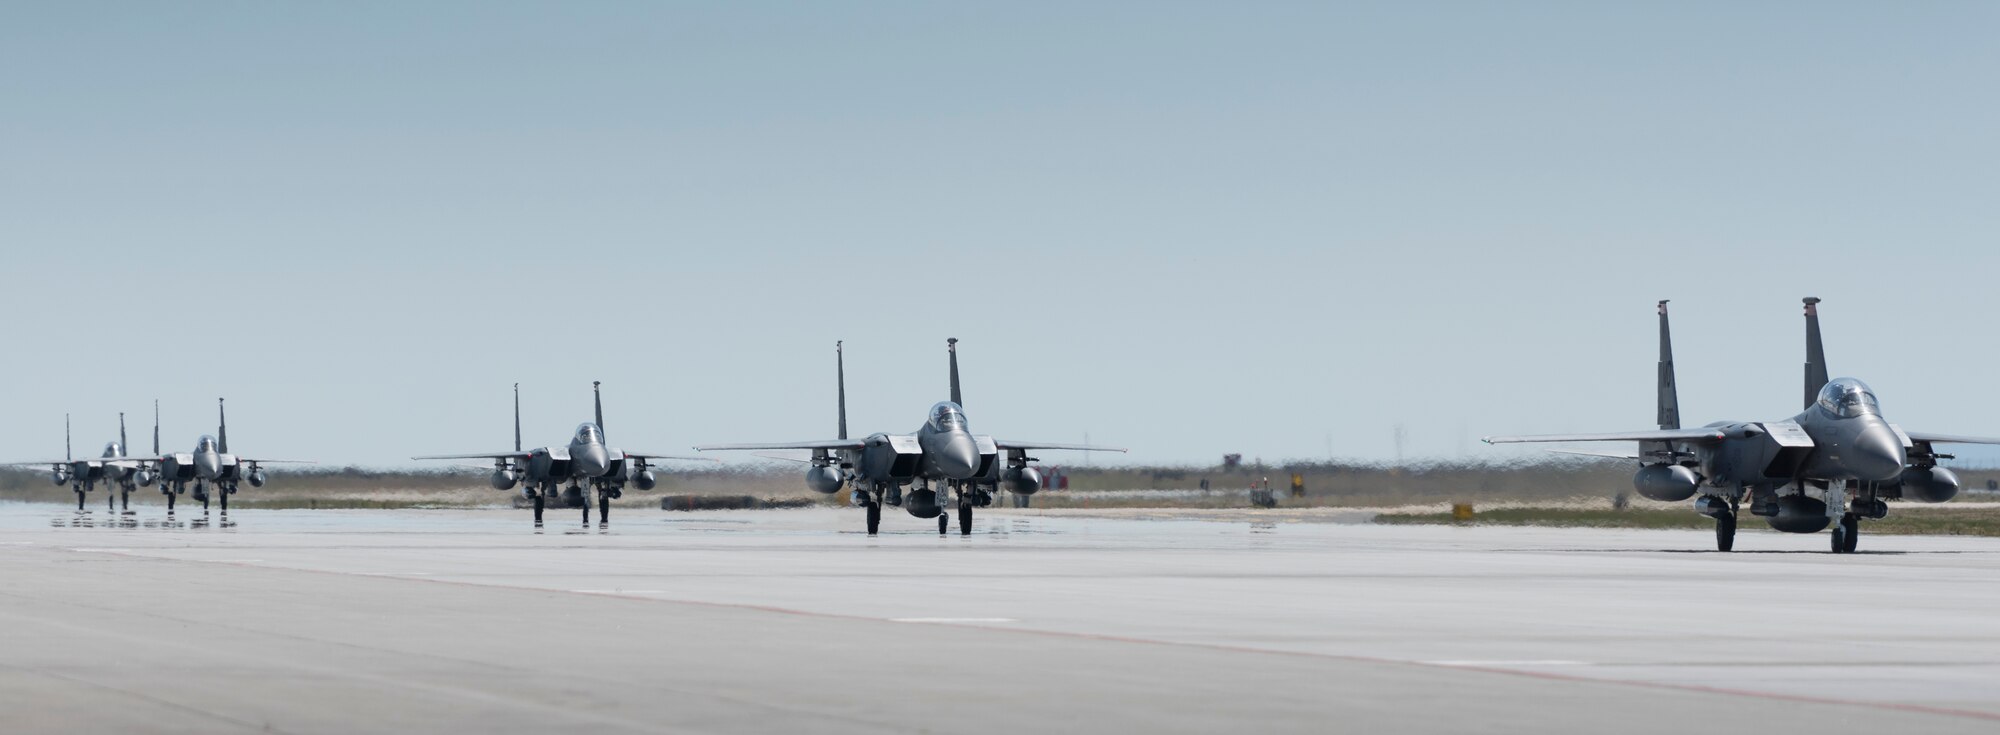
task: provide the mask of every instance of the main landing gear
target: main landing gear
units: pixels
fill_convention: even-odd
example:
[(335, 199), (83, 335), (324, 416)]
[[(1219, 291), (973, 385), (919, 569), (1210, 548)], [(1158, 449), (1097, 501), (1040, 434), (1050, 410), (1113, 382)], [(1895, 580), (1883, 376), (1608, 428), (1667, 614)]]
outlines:
[(867, 534), (872, 537), (878, 534), (882, 511), (882, 503), (878, 498), (870, 497), (866, 503), (866, 522)]
[(543, 526), (543, 515), (545, 507), (545, 497), (542, 491), (538, 490), (533, 492), (532, 501), (534, 520), (535, 527), (540, 528)]

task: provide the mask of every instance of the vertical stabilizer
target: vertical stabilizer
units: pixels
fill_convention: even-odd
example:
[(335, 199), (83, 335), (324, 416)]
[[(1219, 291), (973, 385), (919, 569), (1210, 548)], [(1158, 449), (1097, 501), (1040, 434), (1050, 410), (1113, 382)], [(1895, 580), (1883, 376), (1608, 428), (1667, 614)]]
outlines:
[(518, 382), (513, 385), (514, 393), (514, 450), (519, 453), (522, 449), (522, 442), (520, 412), (519, 395), (519, 386)]
[(593, 381), (593, 387), (595, 415), (595, 420), (601, 438), (608, 442), (608, 437), (604, 428), (603, 412), (601, 398), (601, 381)]
[(844, 358), (843, 343), (837, 340), (836, 345), (837, 375), (838, 439), (848, 439), (847, 413), (845, 402), (844, 377)]
[(1671, 344), (1668, 309), (1669, 300), (1660, 300), (1658, 304), (1659, 332), (1659, 355), (1657, 385), (1657, 422), (1660, 429), (1681, 429), (1676, 380)]
[(1804, 367), (1804, 407), (1810, 407), (1814, 404), (1817, 394), (1829, 381), (1817, 309), (1817, 304), (1822, 300), (1816, 297), (1807, 297), (1803, 299), (1806, 322), (1806, 349), (1807, 355)]
[(226, 411), (223, 398), (218, 398), (218, 407), (219, 419), (218, 434), (217, 438), (218, 442), (218, 453), (226, 454), (229, 452), (228, 447), (226, 428)]
[(125, 423), (125, 412), (119, 412), (119, 452), (123, 455), (130, 455), (131, 451), (127, 443), (127, 435)]
[(159, 408), (159, 402), (156, 398), (155, 403), (155, 420), (153, 429), (152, 444), (152, 455), (156, 457), (160, 456), (160, 431)]
[(963, 407), (958, 364), (956, 350), (957, 338), (947, 338), (950, 367), (950, 399), (953, 403)]
[(65, 413), (65, 460), (73, 460), (71, 444), (71, 436), (70, 415)]

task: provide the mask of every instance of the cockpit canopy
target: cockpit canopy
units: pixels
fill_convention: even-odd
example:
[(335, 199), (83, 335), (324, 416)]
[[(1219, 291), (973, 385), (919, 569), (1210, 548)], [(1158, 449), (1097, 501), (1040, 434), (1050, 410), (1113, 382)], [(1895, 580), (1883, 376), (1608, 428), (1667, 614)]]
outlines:
[(580, 444), (601, 444), (603, 441), (601, 429), (593, 423), (587, 422), (579, 425), (576, 431), (574, 442)]
[(929, 425), (933, 430), (942, 431), (968, 431), (968, 425), (962, 409), (958, 404), (948, 401), (935, 404), (930, 411)]
[(101, 456), (106, 457), (120, 457), (125, 456), (122, 448), (118, 442), (110, 442), (106, 444)]
[(197, 451), (217, 451), (218, 443), (215, 437), (211, 435), (203, 435), (197, 439)]
[(1878, 415), (1879, 405), (1871, 389), (1859, 380), (1851, 378), (1841, 378), (1829, 382), (1818, 394), (1817, 403), (1821, 408), (1840, 418), (1849, 418), (1866, 415)]

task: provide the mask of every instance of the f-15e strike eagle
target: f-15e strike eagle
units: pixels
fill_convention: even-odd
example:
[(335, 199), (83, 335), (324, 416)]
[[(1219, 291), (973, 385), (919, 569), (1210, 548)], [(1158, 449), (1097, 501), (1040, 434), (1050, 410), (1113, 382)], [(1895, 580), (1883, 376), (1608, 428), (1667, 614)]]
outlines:
[[(943, 504), (955, 500), (961, 535), (970, 535), (974, 507), (989, 506), (994, 492), (1002, 485), (1016, 494), (1031, 494), (1040, 488), (1040, 473), (1028, 466), (1030, 450), (1127, 451), (1121, 448), (1058, 443), (1003, 440), (971, 433), (963, 406), (956, 350), (957, 338), (947, 339), (950, 376), (950, 400), (933, 404), (925, 422), (912, 434), (875, 433), (863, 439), (848, 439), (844, 383), (844, 353), (837, 341), (838, 434), (836, 439), (800, 442), (712, 445), (696, 446), (697, 451), (748, 450), (810, 450), (812, 454), (805, 484), (814, 491), (830, 495), (852, 483), (857, 503), (866, 507), (868, 535), (878, 534), (882, 505), (901, 506), (916, 518), (936, 518), (940, 535), (949, 532), (950, 517)], [(917, 487), (905, 497), (901, 487), (914, 483)]]
[[(151, 485), (152, 478), (145, 470), (144, 463), (139, 459), (126, 457), (124, 414), (119, 414), (119, 438), (106, 444), (99, 456), (77, 459), (70, 450), (70, 432), (69, 417), (65, 415), (65, 459), (11, 463), (7, 466), (35, 466), (48, 465), (51, 469), (51, 482), (57, 486), (70, 485), (77, 496), (77, 510), (84, 510), (86, 494), (94, 491), (98, 483), (105, 483), (108, 489), (118, 487), (119, 493), (107, 493), (107, 510), (117, 510), (122, 501), (129, 509), (129, 496), (140, 484)], [(155, 439), (157, 445), (157, 405)]]
[(559, 497), (567, 507), (582, 507), (583, 523), (589, 524), (590, 509), (585, 484), (596, 491), (601, 523), (607, 523), (611, 500), (621, 497), (623, 488), (630, 483), (642, 490), (652, 490), (658, 482), (648, 463), (661, 460), (715, 461), (709, 458), (626, 452), (606, 445), (604, 430), (600, 383), (593, 381), (595, 421), (578, 425), (568, 446), (550, 446), (526, 450), (522, 448), (518, 382), (514, 387), (514, 452), (418, 456), (416, 460), (486, 459), (495, 462), (490, 484), (497, 490), (510, 490), (518, 484), (533, 503), (535, 525), (541, 526), (547, 500)]
[(1639, 443), (1637, 455), (1604, 455), (1638, 460), (1641, 464), (1633, 482), (1642, 496), (1659, 501), (1683, 501), (1695, 496), (1694, 511), (1715, 518), (1718, 550), (1732, 550), (1740, 505), (1747, 500), (1752, 514), (1764, 518), (1773, 529), (1790, 533), (1815, 533), (1832, 525), (1831, 546), (1833, 553), (1851, 553), (1857, 548), (1860, 518), (1881, 519), (1889, 512), (1885, 500), (1902, 499), (1933, 503), (1949, 501), (1960, 489), (1958, 477), (1937, 462), (1951, 457), (1936, 451), (1936, 444), (2000, 444), (2000, 439), (1907, 431), (1884, 420), (1876, 395), (1860, 379), (1844, 378), (1829, 380), (1817, 311), (1818, 297), (1804, 299), (1807, 332), (1803, 412), (1784, 420), (1760, 422), (1719, 422), (1693, 429), (1681, 428), (1666, 301), (1659, 302), (1660, 357), (1658, 371), (1657, 430), (1624, 433), (1487, 437), (1486, 443), (1630, 441)]
[(192, 496), (208, 508), (210, 491), (214, 490), (224, 513), (228, 511), (228, 497), (236, 492), (240, 482), (247, 482), (254, 487), (260, 487), (267, 481), (261, 465), (283, 463), (312, 463), (304, 460), (256, 459), (230, 453), (227, 440), (226, 412), (219, 397), (218, 402), (219, 425), (217, 435), (201, 435), (191, 453), (160, 454), (157, 402), (152, 456), (131, 456), (126, 453), (122, 413), (120, 421), (120, 441), (108, 444), (100, 458), (59, 462), (37, 462), (28, 464), (52, 464), (55, 468), (52, 480), (59, 485), (69, 483), (77, 487), (80, 509), (85, 495), (97, 481), (118, 485), (127, 497), (138, 486), (149, 486), (158, 481), (167, 499), (169, 512), (173, 511), (178, 494), (187, 494), (192, 483)]

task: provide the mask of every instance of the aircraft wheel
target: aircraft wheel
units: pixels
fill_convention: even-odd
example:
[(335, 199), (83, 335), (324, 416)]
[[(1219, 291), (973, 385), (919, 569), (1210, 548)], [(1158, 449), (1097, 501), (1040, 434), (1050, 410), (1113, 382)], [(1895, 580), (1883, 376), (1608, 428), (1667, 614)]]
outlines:
[(601, 493), (599, 499), (599, 518), (600, 524), (608, 524), (608, 519), (611, 499), (610, 495)]
[(229, 488), (218, 488), (217, 495), (219, 500), (220, 510), (225, 514), (228, 509), (228, 499), (230, 492)]
[(958, 511), (960, 531), (962, 536), (969, 536), (971, 532), (973, 516), (974, 512), (973, 507), (970, 503), (962, 503)]
[(1846, 552), (1848, 543), (1847, 538), (1848, 534), (1844, 520), (1842, 523), (1835, 525), (1830, 534), (1831, 549), (1832, 553), (1839, 554)]
[(77, 499), (77, 510), (85, 510), (85, 493), (80, 490), (76, 491)]
[(868, 535), (873, 536), (877, 535), (881, 516), (881, 503), (877, 501), (869, 500), (866, 506), (866, 522)]
[(941, 510), (938, 516), (938, 527), (940, 535), (944, 535), (948, 533), (950, 520), (950, 514)]
[(1716, 520), (1716, 538), (1718, 551), (1729, 552), (1733, 550), (1733, 545), (1736, 529), (1736, 518), (1734, 514), (1719, 516)]
[(1855, 514), (1849, 513), (1844, 515), (1841, 523), (1845, 531), (1844, 535), (1845, 539), (1844, 548), (1844, 553), (1854, 553), (1857, 549), (1860, 532), (1859, 527), (1859, 517)]
[(533, 502), (534, 523), (538, 528), (543, 524), (543, 514), (545, 506), (545, 500), (542, 494), (538, 492), (534, 495)]

